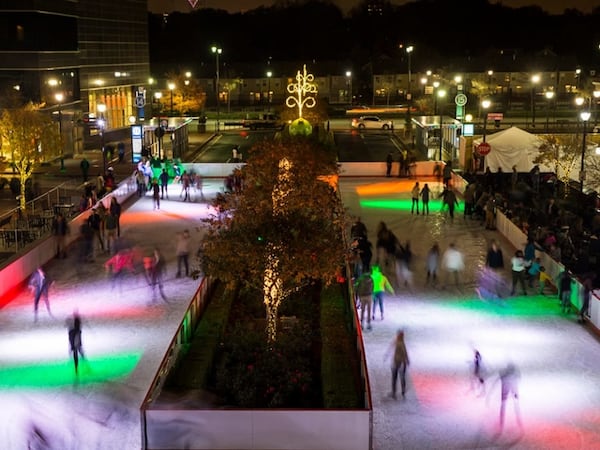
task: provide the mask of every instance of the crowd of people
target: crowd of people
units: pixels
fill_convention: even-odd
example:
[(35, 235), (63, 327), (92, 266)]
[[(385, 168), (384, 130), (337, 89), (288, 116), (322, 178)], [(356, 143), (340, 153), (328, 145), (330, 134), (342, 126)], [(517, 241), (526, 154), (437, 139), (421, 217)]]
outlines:
[(467, 173), (462, 176), (469, 182), (464, 194), (465, 217), (481, 221), (487, 229), (495, 229), (495, 222), (497, 211), (501, 211), (522, 230), (539, 251), (545, 251), (555, 260), (565, 265), (571, 272), (581, 277), (590, 272), (597, 272), (600, 267), (600, 202), (595, 194), (585, 195), (572, 186), (566, 185), (556, 178), (555, 174), (543, 174), (536, 165), (529, 173), (519, 173), (514, 166), (509, 174), (501, 170), (492, 173), (488, 166), (484, 174), (478, 175)]
[[(413, 283), (413, 254), (411, 248), (410, 241), (401, 242), (389, 227), (382, 221), (377, 225), (375, 247), (369, 239), (367, 229), (359, 216), (351, 227), (351, 244), (349, 254), (351, 272), (357, 298), (356, 303), (360, 310), (361, 326), (368, 331), (372, 329), (371, 322), (375, 320), (378, 310), (380, 320), (384, 320), (384, 297), (386, 292), (393, 294), (399, 289), (411, 290)], [(465, 267), (464, 254), (451, 242), (442, 254), (438, 243), (434, 242), (426, 256), (426, 285), (444, 288), (450, 286), (461, 287), (461, 274)], [(442, 284), (438, 284), (440, 267), (446, 275)]]

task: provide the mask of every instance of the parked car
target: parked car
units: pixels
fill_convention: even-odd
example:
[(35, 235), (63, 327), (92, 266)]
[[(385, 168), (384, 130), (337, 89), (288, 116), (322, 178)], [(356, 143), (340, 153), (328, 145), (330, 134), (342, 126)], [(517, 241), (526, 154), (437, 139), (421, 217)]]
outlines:
[(364, 129), (381, 129), (386, 130), (393, 129), (393, 122), (390, 120), (383, 120), (376, 116), (361, 116), (361, 117), (353, 119), (351, 124), (353, 128)]

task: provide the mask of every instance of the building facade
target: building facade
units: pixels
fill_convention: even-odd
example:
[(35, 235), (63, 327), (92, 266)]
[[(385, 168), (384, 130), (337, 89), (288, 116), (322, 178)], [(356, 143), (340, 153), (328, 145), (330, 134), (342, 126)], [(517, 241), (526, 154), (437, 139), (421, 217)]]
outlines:
[(98, 131), (94, 125), (94, 119), (102, 115), (106, 129), (123, 127), (129, 124), (129, 116), (143, 117), (144, 109), (136, 106), (136, 95), (143, 95), (149, 75), (147, 4), (145, 0), (4, 0), (0, 7), (0, 29), (4, 39), (0, 39), (0, 90), (14, 89), (19, 91), (24, 99), (37, 103), (61, 120), (60, 125), (66, 152), (81, 152), (86, 144)]

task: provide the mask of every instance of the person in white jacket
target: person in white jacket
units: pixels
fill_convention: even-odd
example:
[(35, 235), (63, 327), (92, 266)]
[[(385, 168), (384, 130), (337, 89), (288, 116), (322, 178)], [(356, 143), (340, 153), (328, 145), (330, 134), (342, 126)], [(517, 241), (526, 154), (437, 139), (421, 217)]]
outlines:
[(448, 249), (444, 253), (442, 259), (442, 267), (447, 271), (446, 285), (448, 285), (449, 280), (450, 276), (454, 276), (454, 281), (457, 287), (460, 287), (459, 275), (463, 271), (465, 266), (464, 261), (464, 255), (456, 248), (454, 243), (450, 243)]

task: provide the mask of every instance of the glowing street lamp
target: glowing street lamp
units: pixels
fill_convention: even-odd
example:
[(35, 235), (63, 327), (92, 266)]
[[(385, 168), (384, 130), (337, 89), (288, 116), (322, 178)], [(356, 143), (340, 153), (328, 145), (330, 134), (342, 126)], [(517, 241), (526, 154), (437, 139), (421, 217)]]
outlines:
[[(440, 131), (439, 136), (439, 161), (442, 161), (443, 155), (442, 156), (443, 148), (443, 103), (440, 103), (440, 113), (439, 120), (440, 118), (439, 131)], [(437, 91), (437, 95), (441, 100), (445, 98), (447, 92), (443, 89), (441, 89)]]
[(64, 164), (64, 145), (62, 141), (62, 112), (61, 107), (64, 100), (64, 94), (60, 92), (55, 94), (55, 99), (57, 103), (58, 107), (59, 134), (61, 141), (60, 143), (61, 147), (61, 159), (60, 157), (61, 165), (61, 171), (65, 171)]
[(481, 105), (484, 111), (484, 118), (483, 133), (482, 142), (486, 142), (487, 121), (487, 110), (491, 105), (491, 101), (488, 99), (484, 99), (481, 103)]
[(583, 111), (580, 113), (580, 117), (583, 123), (582, 148), (581, 162), (580, 175), (580, 189), (583, 194), (584, 181), (585, 179), (585, 160), (586, 146), (587, 128), (587, 124), (592, 114), (588, 111)]
[(174, 114), (173, 96), (173, 92), (176, 87), (175, 83), (170, 82), (169, 84), (168, 82), (168, 88), (170, 91), (170, 115), (173, 116)]
[(212, 53), (215, 55), (216, 61), (216, 84), (215, 88), (216, 96), (216, 109), (217, 113), (216, 126), (216, 130), (219, 131), (220, 106), (219, 95), (219, 86), (220, 80), (219, 67), (220, 69), (219, 60), (219, 55), (222, 54), (222, 49), (216, 46), (212, 46), (211, 49)]
[(411, 117), (412, 95), (412, 85), (411, 56), (413, 52), (414, 48), (411, 44), (410, 46), (406, 47), (406, 51), (408, 59), (408, 88), (406, 97), (408, 101), (406, 117), (406, 123), (407, 129), (411, 124)]
[(547, 101), (546, 108), (546, 125), (545, 129), (546, 133), (548, 133), (549, 127), (549, 120), (550, 102), (551, 102), (555, 95), (554, 91), (546, 91), (544, 95)]
[(437, 100), (438, 94), (437, 96), (439, 85), (440, 87), (440, 83), (439, 81), (435, 81), (433, 82), (434, 92), (434, 115), (438, 114), (437, 113)]
[(270, 113), (271, 95), (271, 83), (272, 71), (267, 71), (266, 75), (267, 75), (268, 82), (267, 97), (268, 106), (268, 110)]
[(535, 100), (535, 89), (536, 85), (540, 82), (541, 78), (539, 74), (534, 74), (531, 78), (531, 101), (532, 123), (532, 127), (535, 128), (536, 103)]
[(350, 106), (352, 106), (353, 102), (352, 82), (352, 72), (348, 70), (345, 74), (347, 79), (348, 89), (348, 95), (350, 103)]
[(101, 141), (101, 149), (103, 160), (103, 175), (106, 174), (106, 157), (104, 139), (104, 132), (106, 128), (106, 121), (104, 117), (104, 112), (106, 112), (107, 106), (103, 103), (97, 103), (97, 110), (100, 114), (100, 118), (96, 121), (100, 131)]
[(488, 91), (491, 95), (492, 91), (492, 82), (493, 70), (489, 70), (487, 71), (488, 81)]

